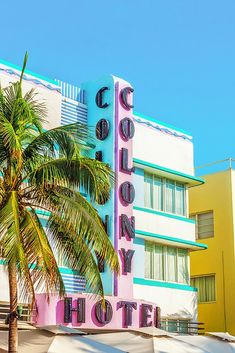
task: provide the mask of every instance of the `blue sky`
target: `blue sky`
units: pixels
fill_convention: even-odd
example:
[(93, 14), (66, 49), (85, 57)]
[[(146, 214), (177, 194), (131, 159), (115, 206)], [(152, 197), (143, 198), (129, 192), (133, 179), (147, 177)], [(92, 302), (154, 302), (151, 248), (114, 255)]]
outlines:
[(0, 57), (20, 66), (25, 50), (29, 52), (28, 69), (46, 76), (63, 80), (78, 85), (83, 81), (95, 78), (105, 73), (111, 73), (124, 78), (131, 82), (135, 89), (135, 110), (191, 132), (194, 136), (195, 150), (195, 164), (199, 165), (228, 157), (235, 157), (235, 4), (235, 0), (81, 0), (13, 1), (9, 0), (1, 3), (1, 15), (0, 28), (1, 32)]

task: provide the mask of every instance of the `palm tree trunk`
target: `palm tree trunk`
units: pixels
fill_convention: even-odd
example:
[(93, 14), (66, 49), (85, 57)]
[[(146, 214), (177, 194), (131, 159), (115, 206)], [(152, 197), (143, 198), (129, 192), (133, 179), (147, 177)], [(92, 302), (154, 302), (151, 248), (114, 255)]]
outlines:
[(17, 306), (18, 302), (17, 293), (17, 284), (16, 265), (14, 264), (10, 264), (8, 268), (9, 280), (10, 302), (10, 307), (9, 326), (9, 330), (8, 349), (8, 353), (17, 353), (18, 346), (18, 342), (17, 321)]

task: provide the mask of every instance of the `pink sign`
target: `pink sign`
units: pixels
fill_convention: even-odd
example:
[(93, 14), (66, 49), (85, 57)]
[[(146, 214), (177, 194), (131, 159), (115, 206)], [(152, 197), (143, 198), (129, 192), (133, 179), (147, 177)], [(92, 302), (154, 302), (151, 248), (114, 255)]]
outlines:
[(112, 296), (105, 297), (106, 301), (106, 308), (104, 309), (100, 300), (96, 299), (90, 295), (71, 295), (61, 300), (57, 295), (51, 296), (49, 304), (45, 294), (37, 294), (37, 302), (38, 314), (36, 318), (36, 324), (40, 326), (45, 325), (53, 325), (62, 324), (74, 327), (93, 328), (121, 329), (124, 328), (135, 328), (151, 326), (159, 327), (159, 309), (154, 304), (140, 300), (130, 299), (126, 300)]

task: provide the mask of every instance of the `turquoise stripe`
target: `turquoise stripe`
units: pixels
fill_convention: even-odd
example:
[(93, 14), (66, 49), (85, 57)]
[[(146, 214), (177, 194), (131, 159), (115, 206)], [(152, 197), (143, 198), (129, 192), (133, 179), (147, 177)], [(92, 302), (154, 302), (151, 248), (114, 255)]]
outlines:
[(162, 281), (151, 280), (142, 278), (138, 278), (134, 277), (133, 279), (133, 283), (135, 284), (142, 285), (160, 287), (162, 287), (175, 289), (188, 291), (197, 292), (197, 288), (195, 288), (185, 284), (174, 283)]
[(59, 267), (60, 273), (64, 274), (79, 275), (79, 272), (75, 270), (69, 268)]
[(159, 124), (160, 125), (167, 127), (174, 130), (190, 136), (192, 136), (192, 134), (182, 129), (178, 128), (177, 128), (174, 126), (158, 120), (152, 117), (144, 115), (145, 114), (141, 114), (135, 111), (133, 112), (134, 116), (135, 116), (151, 121)]
[[(52, 79), (46, 77), (35, 73), (28, 70), (25, 70), (25, 74), (28, 74), (35, 77), (43, 80), (53, 84), (57, 86), (60, 86), (60, 84), (56, 81)], [(0, 64), (2, 64), (15, 69), (21, 71), (22, 69), (21, 67), (11, 63), (4, 60), (0, 59)]]
[(133, 162), (140, 165), (162, 171), (175, 175), (186, 178), (190, 180), (192, 180), (198, 182), (202, 184), (206, 183), (205, 182), (203, 179), (190, 175), (174, 170), (164, 167), (151, 163), (135, 158), (133, 158)]
[(176, 215), (163, 212), (148, 208), (136, 206), (133, 206), (133, 209), (136, 210), (141, 211), (158, 215), (162, 216), (179, 220), (190, 223), (195, 224), (195, 221), (186, 217)]
[[(80, 275), (78, 271), (76, 270), (74, 270), (69, 268), (59, 267), (59, 269), (60, 273), (64, 274), (79, 275)], [(6, 260), (0, 259), (0, 265), (5, 265), (7, 264)], [(34, 264), (30, 264), (32, 265), (29, 265), (31, 269), (33, 269), (37, 266)]]
[(140, 230), (136, 230), (135, 233), (135, 234), (140, 235), (151, 237), (156, 239), (160, 239), (169, 241), (174, 242), (181, 244), (189, 245), (198, 247), (203, 249), (207, 249), (208, 247), (206, 244), (200, 243), (195, 242), (186, 240), (173, 237), (165, 236), (159, 234), (153, 233), (148, 232)]
[(47, 211), (41, 210), (37, 210), (35, 211), (37, 215), (41, 215), (49, 217), (51, 213)]

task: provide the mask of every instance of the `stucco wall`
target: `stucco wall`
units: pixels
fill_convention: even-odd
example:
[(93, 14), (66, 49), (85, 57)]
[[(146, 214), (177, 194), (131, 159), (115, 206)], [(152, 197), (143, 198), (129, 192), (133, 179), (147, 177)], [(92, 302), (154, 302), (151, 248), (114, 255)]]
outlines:
[(153, 286), (134, 284), (134, 298), (142, 299), (144, 297), (148, 301), (156, 303), (161, 309), (161, 316), (166, 317), (179, 317), (197, 320), (197, 292), (193, 291), (177, 289), (159, 287)]
[[(135, 158), (167, 168), (172, 169), (187, 174), (194, 175), (193, 146), (190, 136), (164, 126), (142, 118), (135, 116), (135, 120), (140, 120), (144, 123), (139, 123), (135, 121), (135, 132), (133, 148), (134, 155), (132, 156)], [(162, 127), (162, 130), (166, 129), (172, 132), (172, 135), (147, 125), (146, 123), (150, 123), (154, 126)]]

